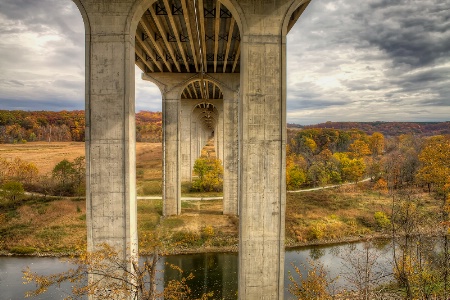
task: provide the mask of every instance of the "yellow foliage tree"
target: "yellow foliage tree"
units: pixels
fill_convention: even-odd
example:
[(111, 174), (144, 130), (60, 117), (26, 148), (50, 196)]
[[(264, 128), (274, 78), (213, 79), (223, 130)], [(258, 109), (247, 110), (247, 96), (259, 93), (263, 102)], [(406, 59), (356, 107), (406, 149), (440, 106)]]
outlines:
[(194, 166), (194, 172), (198, 177), (192, 184), (192, 188), (199, 191), (207, 191), (205, 192), (215, 191), (217, 192), (223, 190), (223, 168), (222, 163), (220, 159), (204, 157), (202, 156), (195, 161)]
[(418, 171), (416, 178), (420, 183), (427, 184), (430, 192), (433, 185), (438, 193), (449, 193), (445, 188), (447, 182), (450, 181), (450, 138), (443, 136), (434, 136), (429, 138), (419, 155), (419, 159), (421, 163), (421, 167)]
[(357, 140), (349, 146), (349, 150), (352, 157), (357, 158), (361, 158), (365, 156), (369, 155), (372, 153), (370, 149), (368, 144), (364, 141), (360, 140)]
[(306, 180), (306, 173), (304, 167), (306, 163), (303, 157), (294, 153), (289, 153), (286, 158), (286, 179), (287, 189), (290, 190), (298, 189)]
[(378, 132), (374, 132), (370, 138), (370, 149), (373, 155), (378, 156), (383, 154), (384, 148), (384, 136), (382, 133)]

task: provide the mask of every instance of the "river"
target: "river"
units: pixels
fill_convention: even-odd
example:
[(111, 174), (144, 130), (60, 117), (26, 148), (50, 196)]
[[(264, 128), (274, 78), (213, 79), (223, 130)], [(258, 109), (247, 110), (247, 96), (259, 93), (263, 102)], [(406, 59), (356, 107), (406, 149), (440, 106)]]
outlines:
[[(188, 283), (196, 295), (209, 291), (214, 291), (214, 299), (237, 299), (238, 255), (233, 253), (206, 253), (204, 254), (176, 255), (164, 257), (159, 261), (158, 269), (165, 272), (158, 272), (161, 289), (163, 283), (178, 276), (178, 272), (171, 269), (166, 263), (177, 265), (187, 274), (191, 271), (195, 277)], [(24, 293), (33, 288), (33, 285), (24, 285), (21, 271), (28, 266), (31, 270), (43, 275), (65, 271), (71, 265), (61, 262), (59, 258), (39, 257), (0, 257), (0, 300), (12, 300), (24, 299)], [(364, 252), (364, 243), (353, 243), (355, 244), (306, 247), (287, 250), (285, 262), (285, 299), (293, 299), (287, 289), (289, 284), (288, 273), (295, 274), (292, 264), (299, 266), (306, 264), (311, 260), (318, 261), (324, 265), (331, 278), (341, 275), (342, 271), (347, 269), (349, 257), (359, 255)], [(377, 257), (377, 270), (388, 274), (392, 269), (390, 262), (391, 255), (390, 246), (383, 242), (372, 249), (372, 255)], [(26, 299), (41, 299), (46, 300), (67, 298), (70, 288), (70, 284), (64, 284), (59, 288), (53, 288), (39, 297)], [(336, 289), (349, 286), (345, 278), (341, 276), (335, 282)]]

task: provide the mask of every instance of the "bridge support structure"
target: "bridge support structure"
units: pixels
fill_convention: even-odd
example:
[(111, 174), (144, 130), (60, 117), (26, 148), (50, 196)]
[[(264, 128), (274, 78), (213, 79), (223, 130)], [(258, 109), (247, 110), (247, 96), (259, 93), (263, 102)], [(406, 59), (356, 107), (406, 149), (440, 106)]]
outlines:
[[(188, 58), (189, 46), (183, 47), (179, 35), (169, 35), (183, 27), (175, 26), (175, 12), (166, 9), (163, 14), (173, 28), (165, 35), (148, 34), (151, 29), (164, 31), (160, 18), (152, 8), (157, 0), (73, 0), (80, 9), (86, 27), (86, 133), (88, 250), (95, 250), (100, 244), (107, 243), (119, 249), (125, 259), (137, 255), (137, 232), (135, 175), (134, 64), (140, 66), (145, 72), (144, 78), (155, 82), (161, 90), (163, 102), (164, 150), (164, 215), (175, 215), (180, 213), (181, 154), (180, 139), (181, 96), (187, 83), (197, 75), (203, 80), (208, 76), (223, 89), (223, 148), (218, 142), (219, 152), (223, 150), (225, 176), (224, 197), (231, 200), (223, 205), (225, 213), (239, 214), (239, 299), (283, 299), (284, 254), (286, 103), (286, 34), (310, 2), (303, 0), (244, 0), (198, 1), (199, 5), (216, 4), (215, 10), (191, 9), (197, 2), (178, 0), (185, 14), (180, 20), (209, 23), (204, 16), (192, 17), (193, 11), (214, 15), (215, 29), (219, 31), (222, 17), (232, 19), (227, 39), (215, 32), (216, 42), (223, 38), (227, 52), (224, 56), (223, 74), (217, 71), (218, 59), (217, 45), (214, 55), (208, 55), (205, 38), (200, 35), (206, 30), (201, 26), (197, 27), (198, 43), (191, 42), (191, 49), (199, 45), (204, 51), (193, 51), (194, 65)], [(178, 41), (180, 55), (176, 56), (168, 38)], [(172, 60), (160, 56), (165, 48), (172, 56)], [(193, 29), (189, 38), (183, 37), (187, 41), (195, 39)], [(208, 65), (207, 57), (214, 57), (214, 64)], [(233, 43), (235, 50), (234, 54), (228, 53)], [(160, 7), (169, 2), (160, 0)], [(154, 24), (147, 21), (150, 17), (154, 18)], [(225, 64), (229, 58), (234, 64)], [(155, 35), (162, 40), (155, 42)], [(199, 71), (200, 59), (203, 69)]]

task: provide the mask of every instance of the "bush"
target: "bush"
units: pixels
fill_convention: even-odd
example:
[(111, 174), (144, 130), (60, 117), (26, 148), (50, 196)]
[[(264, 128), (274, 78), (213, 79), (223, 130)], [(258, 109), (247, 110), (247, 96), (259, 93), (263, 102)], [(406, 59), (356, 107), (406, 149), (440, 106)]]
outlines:
[(324, 233), (325, 225), (321, 223), (318, 223), (311, 226), (308, 231), (308, 239), (311, 240), (319, 240), (324, 237), (325, 231)]
[(202, 238), (207, 239), (213, 237), (214, 237), (215, 233), (214, 228), (211, 226), (205, 226), (202, 230)]
[(199, 246), (203, 244), (203, 241), (199, 234), (196, 233), (191, 231), (185, 231), (184, 230), (173, 233), (171, 240), (174, 243), (181, 246)]
[(23, 255), (33, 254), (36, 250), (36, 249), (32, 247), (22, 246), (15, 246), (10, 249), (10, 253), (16, 254)]
[(307, 274), (305, 276), (299, 267), (293, 265), (296, 274), (297, 280), (289, 271), (289, 279), (290, 283), (288, 289), (290, 293), (298, 299), (333, 299), (329, 291), (332, 285), (336, 278), (330, 279), (323, 265), (319, 262), (309, 261), (309, 265), (302, 265), (303, 269), (307, 270)]
[(378, 211), (374, 213), (374, 217), (378, 228), (380, 229), (384, 229), (388, 228), (391, 224), (391, 223), (388, 216), (383, 212), (379, 211)]
[(192, 184), (192, 188), (194, 191), (207, 192), (215, 191), (218, 192), (223, 190), (223, 168), (221, 160), (214, 158), (200, 157), (195, 161), (194, 168), (194, 172), (198, 177)]

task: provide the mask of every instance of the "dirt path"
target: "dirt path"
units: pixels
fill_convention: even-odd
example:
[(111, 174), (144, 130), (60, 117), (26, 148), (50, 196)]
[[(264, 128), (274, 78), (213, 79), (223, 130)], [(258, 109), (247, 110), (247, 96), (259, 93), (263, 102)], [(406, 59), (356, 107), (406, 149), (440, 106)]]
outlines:
[[(356, 184), (351, 182), (349, 183), (347, 183), (334, 185), (322, 187), (312, 188), (308, 189), (304, 189), (293, 191), (286, 191), (289, 193), (295, 193), (304, 192), (315, 191), (320, 190), (334, 188), (349, 185)], [(364, 179), (357, 182), (365, 182), (370, 180), (372, 178), (366, 178)]]

